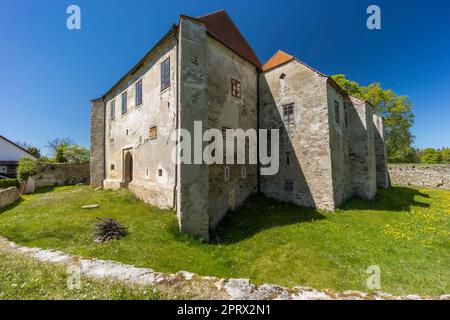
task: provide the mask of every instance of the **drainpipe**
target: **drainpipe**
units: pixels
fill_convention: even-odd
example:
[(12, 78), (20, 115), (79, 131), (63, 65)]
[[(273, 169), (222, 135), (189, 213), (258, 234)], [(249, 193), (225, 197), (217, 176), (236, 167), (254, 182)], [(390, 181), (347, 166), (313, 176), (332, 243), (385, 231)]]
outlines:
[[(176, 126), (175, 124), (176, 130), (179, 130), (179, 67), (179, 41), (178, 37), (180, 31), (176, 32), (176, 27), (175, 23), (172, 27), (173, 32), (176, 43), (176, 90), (175, 88), (176, 94)], [(178, 150), (179, 146), (178, 135), (177, 136), (176, 142), (177, 154), (175, 160), (175, 181), (173, 199), (173, 207), (175, 211), (177, 211), (178, 201), (177, 195), (178, 183)]]

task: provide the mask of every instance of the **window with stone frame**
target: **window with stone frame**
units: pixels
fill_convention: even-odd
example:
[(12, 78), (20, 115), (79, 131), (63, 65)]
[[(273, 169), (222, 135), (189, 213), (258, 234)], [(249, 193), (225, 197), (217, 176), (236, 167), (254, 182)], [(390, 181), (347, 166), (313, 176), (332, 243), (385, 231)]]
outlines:
[(125, 114), (127, 111), (127, 93), (126, 90), (123, 94), (122, 92), (121, 101), (121, 110), (122, 114)]
[(230, 177), (230, 167), (226, 166), (224, 169), (224, 179), (225, 181), (229, 181)]
[(295, 120), (294, 115), (294, 103), (290, 103), (292, 104), (283, 105), (282, 107), (283, 111), (283, 121), (285, 125), (290, 125), (294, 124)]
[(110, 103), (110, 119), (113, 120), (115, 119), (115, 100), (112, 100)]
[(149, 139), (152, 140), (156, 139), (157, 137), (157, 126), (152, 126), (149, 131)]
[(234, 79), (231, 79), (231, 92), (232, 96), (239, 98), (241, 98), (241, 83), (238, 81)]
[(162, 62), (161, 65), (161, 91), (169, 87), (170, 85), (170, 58), (168, 58)]
[(336, 123), (340, 124), (340, 106), (339, 102), (335, 100), (334, 102), (335, 114), (335, 119)]
[(136, 106), (140, 106), (142, 103), (142, 79), (140, 79), (140, 80), (136, 82), (135, 87), (135, 102)]

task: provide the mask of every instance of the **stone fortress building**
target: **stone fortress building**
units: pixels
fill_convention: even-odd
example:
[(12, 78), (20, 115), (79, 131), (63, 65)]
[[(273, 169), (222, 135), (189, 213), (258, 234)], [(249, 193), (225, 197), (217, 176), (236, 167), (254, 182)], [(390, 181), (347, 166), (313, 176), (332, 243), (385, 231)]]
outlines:
[[(239, 206), (252, 194), (259, 192), (269, 197), (303, 206), (332, 211), (352, 196), (372, 200), (376, 195), (377, 187), (389, 187), (384, 139), (383, 119), (373, 113), (373, 108), (369, 103), (350, 96), (331, 78), (313, 69), (291, 55), (278, 51), (264, 66), (224, 10), (196, 18), (181, 15), (177, 24), (121, 79), (101, 97), (91, 101), (91, 186), (114, 189), (128, 188), (146, 202), (159, 207), (176, 209), (180, 230), (209, 240), (211, 233), (225, 215)], [(264, 176), (259, 174), (260, 166), (253, 164), (186, 164), (172, 161), (172, 152), (176, 147), (180, 137), (175, 142), (171, 137), (181, 128), (194, 134), (194, 121), (201, 121), (204, 129), (280, 129), (279, 170), (276, 175)]]

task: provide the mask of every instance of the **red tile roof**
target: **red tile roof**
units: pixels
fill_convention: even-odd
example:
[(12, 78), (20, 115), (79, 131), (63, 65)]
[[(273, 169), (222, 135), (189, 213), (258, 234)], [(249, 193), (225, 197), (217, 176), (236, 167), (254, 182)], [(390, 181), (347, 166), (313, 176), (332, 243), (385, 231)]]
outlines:
[(267, 71), (285, 63), (289, 62), (294, 59), (294, 56), (290, 55), (286, 53), (281, 50), (278, 50), (262, 67), (262, 71)]
[(258, 68), (262, 65), (255, 53), (239, 30), (233, 22), (225, 10), (222, 10), (217, 12), (198, 17), (197, 19), (205, 23), (207, 31), (212, 36)]

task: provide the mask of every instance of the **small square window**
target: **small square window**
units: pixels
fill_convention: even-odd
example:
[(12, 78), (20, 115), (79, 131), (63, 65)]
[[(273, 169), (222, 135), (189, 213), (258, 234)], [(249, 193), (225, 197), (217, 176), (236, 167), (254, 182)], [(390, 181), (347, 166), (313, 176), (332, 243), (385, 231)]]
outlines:
[(295, 119), (294, 118), (294, 104), (287, 104), (289, 105), (284, 105), (282, 106), (283, 110), (283, 122), (287, 125), (295, 124), (294, 123)]
[(136, 93), (135, 100), (136, 106), (140, 106), (142, 103), (142, 79), (136, 83), (135, 88)]
[(150, 128), (149, 133), (149, 139), (152, 140), (156, 139), (157, 137), (157, 126), (154, 126)]
[(163, 174), (163, 170), (162, 169), (158, 169), (158, 175), (160, 178)]
[(112, 172), (113, 171), (115, 170), (115, 165), (113, 164), (112, 163), (110, 167)]
[(224, 172), (224, 177), (225, 181), (229, 181), (230, 177), (230, 169), (229, 167), (225, 167)]
[(293, 191), (293, 181), (291, 180), (285, 180), (284, 187), (284, 191), (291, 192)]
[(231, 79), (231, 90), (232, 96), (239, 98), (241, 98), (241, 83), (238, 81), (234, 79)]

